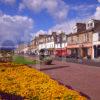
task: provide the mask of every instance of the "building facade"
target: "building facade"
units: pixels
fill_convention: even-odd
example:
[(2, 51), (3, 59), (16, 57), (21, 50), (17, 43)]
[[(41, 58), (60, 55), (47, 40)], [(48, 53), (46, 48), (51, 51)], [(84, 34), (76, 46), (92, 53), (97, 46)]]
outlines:
[(97, 58), (100, 57), (100, 33), (96, 32), (98, 33), (94, 33), (93, 36), (93, 58)]
[[(51, 55), (55, 54), (55, 50), (59, 54), (64, 51), (65, 52), (66, 52), (71, 55), (73, 55), (73, 57), (81, 57), (85, 59), (88, 57), (91, 57), (92, 59), (100, 57), (100, 20), (96, 20), (92, 19), (90, 20), (86, 23), (76, 23), (76, 24), (73, 28), (73, 32), (67, 35), (63, 32), (59, 33), (55, 32), (52, 32), (52, 34), (41, 34), (33, 38), (33, 39), (28, 46), (19, 45), (19, 48), (17, 49), (19, 53), (22, 52), (26, 53), (28, 51), (34, 53), (32, 52), (36, 53), (40, 53), (38, 52), (42, 49), (48, 50), (46, 51)], [(64, 53), (65, 55), (67, 54), (65, 53)]]
[[(88, 56), (92, 56), (92, 34), (93, 34), (92, 30), (88, 31), (88, 30), (85, 29), (87, 28), (84, 28), (81, 29), (80, 27), (77, 32), (76, 30), (76, 33), (72, 33), (68, 35), (68, 44), (67, 49), (70, 50), (72, 56), (76, 57), (80, 57), (85, 58)], [(84, 24), (84, 27), (87, 27), (85, 26), (87, 25), (82, 23), (82, 27)], [(77, 28), (79, 27), (81, 26), (77, 26)], [(81, 30), (83, 29), (84, 29), (85, 30)]]
[(96, 20), (92, 19), (88, 21), (90, 22), (87, 23), (87, 29), (90, 30), (92, 29), (93, 30), (92, 41), (92, 52), (93, 50), (92, 55), (93, 60), (95, 58), (99, 58), (100, 56), (100, 20)]
[(29, 49), (27, 44), (20, 44), (19, 46), (18, 44), (17, 50), (16, 48), (15, 53), (20, 54), (26, 54), (28, 52), (28, 48)]
[(80, 26), (78, 25), (77, 27), (77, 23), (75, 27), (77, 28), (75, 32), (77, 33), (72, 33), (68, 35), (68, 39), (67, 43), (68, 41), (68, 45), (67, 47), (69, 51), (70, 49), (71, 54), (76, 57), (80, 57), (81, 56), (83, 58), (87, 58), (89, 56), (93, 59), (100, 56), (100, 39), (99, 41), (100, 33), (100, 21), (98, 20), (92, 20), (94, 19), (90, 20), (85, 24), (82, 23), (82, 26), (84, 25), (84, 28), (80, 29), (82, 28), (78, 28), (78, 27), (82, 27)]
[(61, 34), (57, 34), (56, 37), (55, 45), (55, 49), (63, 49), (67, 47), (67, 35), (64, 33), (59, 33)]

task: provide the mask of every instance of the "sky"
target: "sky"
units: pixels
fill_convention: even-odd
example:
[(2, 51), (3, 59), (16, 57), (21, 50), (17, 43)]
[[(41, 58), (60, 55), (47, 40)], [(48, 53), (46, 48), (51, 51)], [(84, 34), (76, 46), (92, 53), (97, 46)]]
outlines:
[(68, 34), (72, 31), (72, 27), (74, 26), (76, 22), (85, 22), (90, 19), (100, 19), (100, 0), (0, 0), (0, 45), (5, 41), (11, 40), (14, 44), (25, 43), (29, 42), (32, 38), (32, 37), (41, 33), (42, 34), (47, 33), (45, 34), (49, 34), (53, 31), (65, 31), (67, 35)]

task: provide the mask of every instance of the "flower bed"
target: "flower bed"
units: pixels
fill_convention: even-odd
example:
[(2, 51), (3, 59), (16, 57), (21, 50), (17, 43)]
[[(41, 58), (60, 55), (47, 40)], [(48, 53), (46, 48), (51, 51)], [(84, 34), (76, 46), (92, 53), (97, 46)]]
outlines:
[(7, 93), (13, 94), (15, 95), (19, 95), (27, 99), (32, 100), (87, 100), (86, 98), (82, 96), (77, 92), (73, 90), (67, 88), (62, 85), (58, 84), (58, 82), (51, 79), (50, 78), (49, 76), (43, 73), (31, 68), (29, 68), (26, 66), (18, 65), (14, 65), (16, 66), (15, 68), (13, 63), (12, 65), (11, 63), (12, 67), (10, 67), (10, 64), (0, 64), (0, 91)]

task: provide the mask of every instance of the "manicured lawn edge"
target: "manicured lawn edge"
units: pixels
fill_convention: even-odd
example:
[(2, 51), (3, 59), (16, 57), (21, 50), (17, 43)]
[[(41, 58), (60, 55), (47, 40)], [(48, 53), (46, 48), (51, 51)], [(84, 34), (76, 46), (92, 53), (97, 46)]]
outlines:
[(39, 61), (29, 59), (25, 57), (20, 55), (17, 55), (13, 57), (13, 62), (17, 64), (22, 64), (26, 65), (33, 64), (37, 64), (38, 62)]

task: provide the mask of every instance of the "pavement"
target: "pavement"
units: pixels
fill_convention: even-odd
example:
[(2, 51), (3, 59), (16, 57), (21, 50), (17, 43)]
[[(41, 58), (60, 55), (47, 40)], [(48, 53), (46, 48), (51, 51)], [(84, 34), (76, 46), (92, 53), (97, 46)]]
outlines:
[[(57, 60), (53, 60), (52, 64), (50, 65), (39, 64), (33, 65), (31, 65), (29, 66), (37, 69), (45, 73), (51, 77), (51, 78), (56, 80), (61, 83), (75, 90), (88, 97), (89, 99), (90, 100), (100, 100), (100, 62), (97, 62), (97, 63), (93, 61), (85, 61), (80, 64), (76, 61), (75, 60), (75, 59), (68, 61), (63, 59), (59, 59)], [(35, 59), (35, 60), (40, 58), (31, 57), (28, 57), (26, 58)]]
[(100, 67), (92, 66), (90, 66), (82, 64), (73, 63), (69, 62), (61, 61), (54, 60), (52, 64), (53, 65), (40, 65), (42, 64), (38, 65), (40, 64), (35, 65), (31, 65), (31, 67), (35, 68), (45, 73), (51, 77), (52, 78), (67, 86), (68, 86), (77, 91), (85, 95), (90, 99), (88, 100), (100, 100)]
[(100, 59), (88, 60), (90, 59), (83, 59), (79, 60), (81, 59), (69, 58), (62, 58), (58, 57), (57, 59), (56, 57), (56, 60), (61, 61), (69, 62), (74, 63), (78, 63), (86, 65), (93, 66), (100, 67)]

